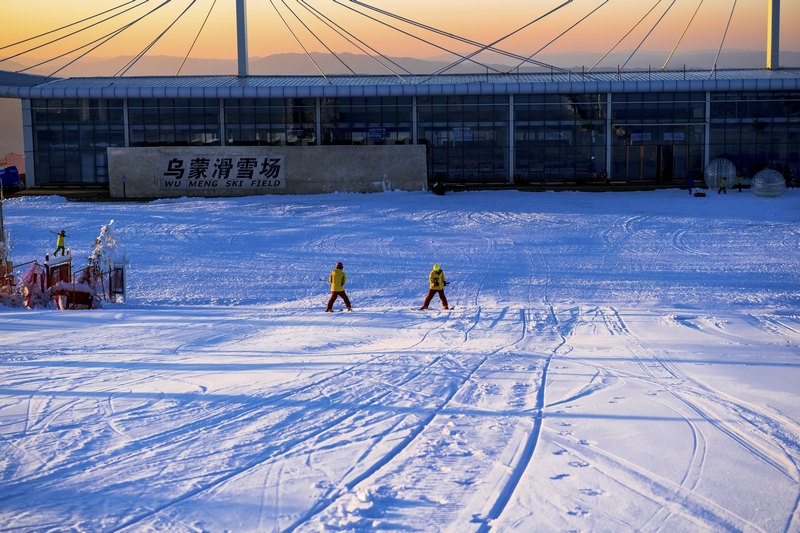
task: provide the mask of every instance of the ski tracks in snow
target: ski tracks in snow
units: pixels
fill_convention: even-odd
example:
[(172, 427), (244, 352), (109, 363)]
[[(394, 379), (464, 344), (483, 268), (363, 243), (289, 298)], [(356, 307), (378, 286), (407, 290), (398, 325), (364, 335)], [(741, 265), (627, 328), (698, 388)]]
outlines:
[[(585, 465), (593, 464), (606, 476), (610, 476), (628, 490), (659, 502), (653, 513), (644, 521), (634, 525), (636, 529), (657, 531), (680, 524), (692, 524), (696, 527), (722, 526), (733, 530), (754, 531), (761, 529), (757, 524), (701, 490), (703, 478), (714, 475), (721, 467), (729, 472), (732, 467), (718, 464), (720, 460), (710, 449), (724, 443), (739, 447), (747, 458), (753, 459), (784, 478), (787, 489), (797, 493), (800, 480), (800, 427), (786, 417), (712, 388), (686, 372), (670, 357), (646, 346), (629, 327), (618, 310), (610, 307), (597, 307), (584, 312), (595, 333), (615, 339), (615, 344), (636, 366), (632, 368), (616, 363), (611, 366), (593, 366), (596, 372), (612, 373), (620, 382), (641, 383), (650, 388), (650, 400), (671, 411), (689, 428), (693, 443), (682, 474), (672, 478), (645, 469), (600, 446), (588, 446), (570, 433), (551, 432), (550, 437)], [(796, 494), (785, 523), (776, 526), (788, 532), (798, 527), (798, 504)], [(586, 389), (552, 405), (583, 401), (602, 389), (598, 387)], [(773, 317), (765, 317), (761, 327), (774, 335), (776, 328)], [(778, 326), (777, 330), (785, 335), (794, 336), (793, 328)], [(596, 324), (598, 320), (604, 327), (597, 330)], [(750, 488), (743, 485), (742, 489), (745, 493)]]
[[(535, 417), (505, 408), (494, 417), (491, 404), (510, 396), (529, 394), (528, 386), (504, 386), (494, 382), (492, 375), (503, 373), (526, 382), (525, 373), (530, 367), (517, 370), (507, 356), (528, 334), (526, 313), (502, 309), (489, 312), (482, 310), (472, 315), (459, 315), (457, 321), (468, 319), (456, 329), (465, 331), (463, 343), (457, 350), (461, 355), (458, 361), (449, 356), (435, 360), (436, 365), (448, 370), (451, 375), (434, 397), (434, 404), (424, 414), (420, 413), (398, 443), (372, 463), (356, 466), (360, 473), (344, 483), (345, 490), (338, 489), (318, 502), (316, 506), (287, 529), (314, 529), (324, 524), (336, 528), (360, 527), (400, 513), (406, 526), (424, 529), (433, 519), (430, 513), (435, 512), (437, 521), (459, 523), (458, 515), (464, 512), (464, 498), (476, 498), (484, 505), (494, 498), (499, 498), (491, 507), (494, 514), (499, 513), (515, 488), (515, 481), (525, 470), (532, 455), (532, 448), (520, 454), (498, 474), (489, 477), (498, 481), (490, 487), (476, 486), (476, 480), (483, 478), (494, 467), (492, 457), (476, 457), (470, 442), (477, 427), (486, 428), (496, 435), (498, 454), (514, 443), (535, 443), (528, 433), (521, 435), (515, 430), (515, 419), (522, 417), (530, 420)], [(468, 517), (467, 521), (485, 522), (487, 518), (478, 513), (478, 517)], [(500, 354), (504, 355), (500, 367), (493, 359)], [(461, 493), (463, 497), (454, 501), (454, 495)], [(407, 508), (416, 509), (412, 514)], [(520, 406), (526, 403), (520, 398)], [(482, 408), (484, 402), (491, 403)]]

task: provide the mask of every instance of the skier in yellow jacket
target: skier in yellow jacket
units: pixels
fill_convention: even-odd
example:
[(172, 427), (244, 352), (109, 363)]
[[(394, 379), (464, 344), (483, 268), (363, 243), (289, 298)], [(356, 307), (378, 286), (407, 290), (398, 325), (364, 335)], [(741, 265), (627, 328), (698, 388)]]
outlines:
[(429, 277), (429, 290), (422, 306), (419, 310), (426, 310), (428, 307), (434, 295), (438, 294), (440, 298), (444, 310), (449, 309), (447, 300), (444, 292), (444, 288), (448, 283), (445, 279), (444, 273), (439, 264), (434, 264)]
[(62, 229), (57, 235), (57, 247), (53, 254), (55, 257), (58, 253), (60, 250), (63, 257), (65, 254), (65, 230)]
[(343, 262), (338, 262), (335, 269), (331, 271), (329, 279), (331, 286), (331, 295), (327, 303), (326, 312), (332, 312), (332, 306), (338, 297), (342, 297), (347, 311), (351, 311), (351, 304), (347, 295), (344, 290), (344, 286), (346, 282), (346, 275), (343, 269)]

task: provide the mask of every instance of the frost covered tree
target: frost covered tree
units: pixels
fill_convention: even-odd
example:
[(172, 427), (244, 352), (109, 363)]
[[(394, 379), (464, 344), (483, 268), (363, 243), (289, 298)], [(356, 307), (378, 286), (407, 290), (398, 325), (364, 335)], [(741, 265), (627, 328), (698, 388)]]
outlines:
[(95, 294), (101, 294), (106, 293), (107, 288), (103, 282), (103, 274), (108, 272), (113, 268), (115, 255), (118, 246), (112, 231), (113, 219), (107, 224), (102, 226), (99, 235), (95, 240), (92, 250), (87, 259), (87, 266), (81, 277), (80, 282), (85, 283), (91, 287)]
[(113, 235), (112, 231), (113, 219), (107, 224), (102, 226), (99, 235), (96, 239), (91, 252), (88, 258), (88, 266), (96, 268), (102, 271), (111, 267), (114, 262), (114, 255), (117, 250), (117, 242)]

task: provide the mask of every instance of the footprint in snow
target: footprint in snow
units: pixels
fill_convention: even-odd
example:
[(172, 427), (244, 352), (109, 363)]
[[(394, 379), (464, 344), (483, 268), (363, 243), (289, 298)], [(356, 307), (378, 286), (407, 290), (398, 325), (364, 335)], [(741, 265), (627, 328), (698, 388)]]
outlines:
[(570, 476), (568, 475), (570, 474), (562, 473), (550, 477), (551, 480), (560, 480)]
[(579, 507), (577, 507), (577, 508), (573, 510), (568, 512), (568, 515), (573, 516), (584, 516), (589, 514), (589, 510)]
[(568, 452), (567, 451), (566, 449), (561, 449), (553, 452), (554, 455), (558, 455), (559, 456), (564, 454)]
[(582, 468), (589, 466), (589, 463), (588, 463), (584, 461), (572, 461), (568, 463), (571, 467)]
[(579, 492), (585, 495), (590, 496), (598, 496), (604, 494), (604, 491), (598, 489), (584, 488), (585, 489), (580, 489)]

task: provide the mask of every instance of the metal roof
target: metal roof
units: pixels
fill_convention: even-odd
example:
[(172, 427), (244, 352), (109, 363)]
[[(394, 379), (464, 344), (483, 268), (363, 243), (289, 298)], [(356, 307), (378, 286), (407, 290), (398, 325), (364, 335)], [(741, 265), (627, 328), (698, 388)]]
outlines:
[(501, 94), (647, 92), (800, 90), (800, 68), (774, 70), (758, 69), (599, 72), (585, 73), (580, 71), (543, 73), (475, 74), (391, 76), (386, 75), (332, 76), (248, 76), (114, 77), (52, 78), (0, 72), (0, 97), (25, 99), (34, 98), (249, 98), (288, 97), (349, 97), (420, 95), (484, 95)]

